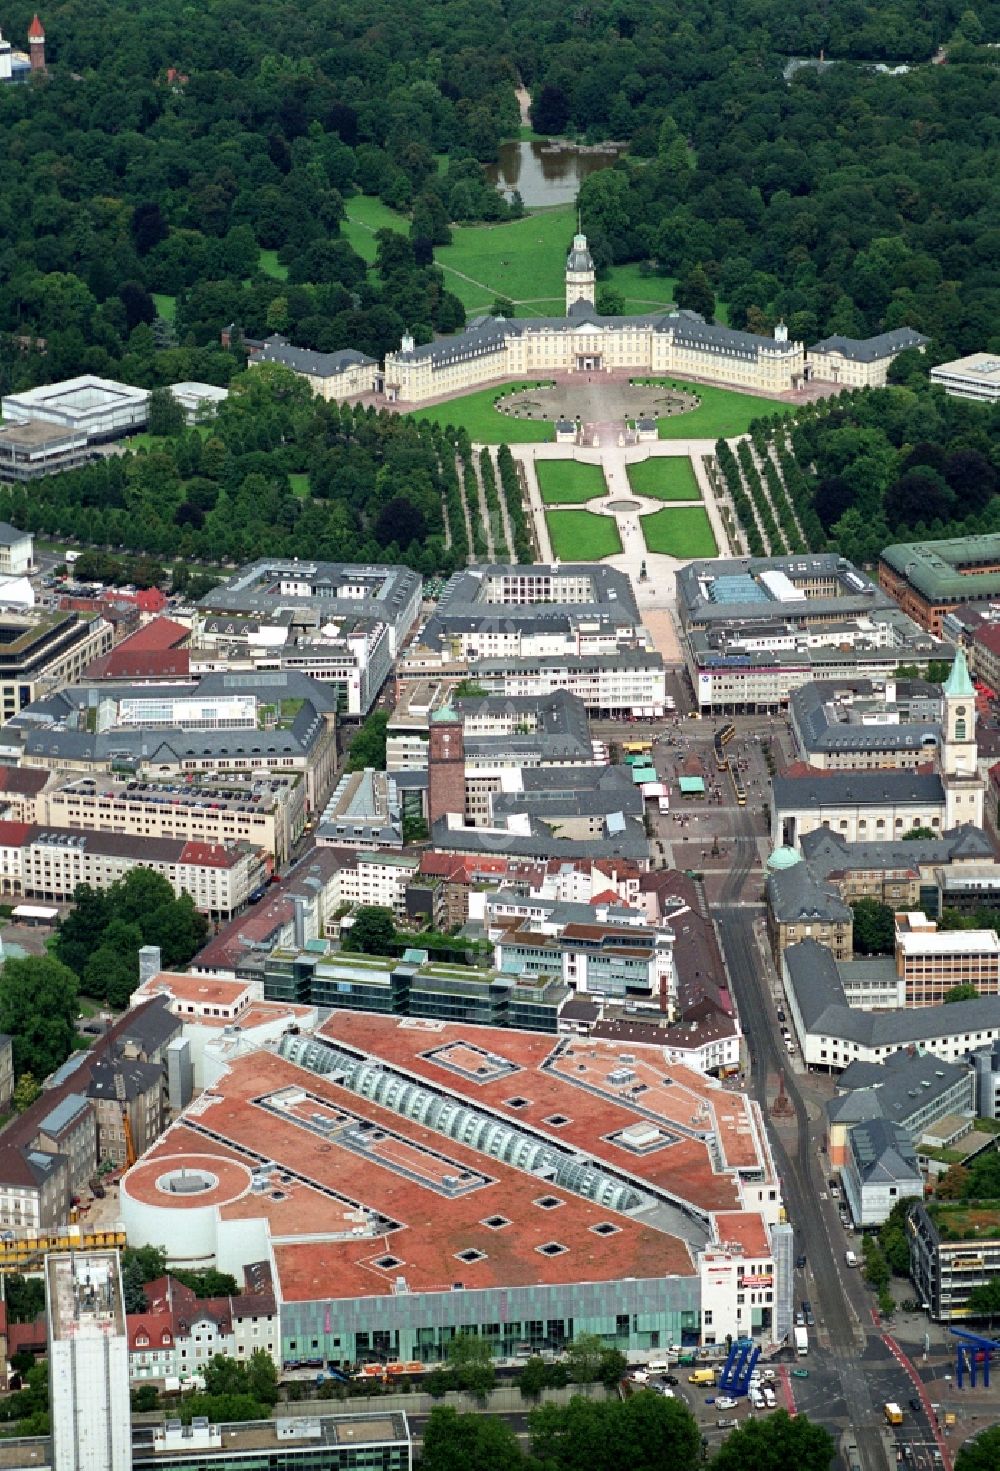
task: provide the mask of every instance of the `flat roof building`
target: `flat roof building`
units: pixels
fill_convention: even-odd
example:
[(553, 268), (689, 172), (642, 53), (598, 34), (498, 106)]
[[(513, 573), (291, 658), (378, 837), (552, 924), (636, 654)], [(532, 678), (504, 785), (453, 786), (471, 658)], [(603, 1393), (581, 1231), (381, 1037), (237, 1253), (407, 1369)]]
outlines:
[[(192, 1105), (122, 1182), (122, 1210), (131, 1242), (166, 1243), (169, 1258), (240, 1271), (244, 1254), (272, 1255), (280, 1303), (283, 1363), (352, 1363), (374, 1351), (391, 1359), (438, 1362), (457, 1327), (474, 1327), (498, 1356), (560, 1345), (593, 1331), (623, 1349), (650, 1350), (674, 1342), (721, 1341), (727, 1332), (769, 1333), (775, 1316), (770, 1235), (782, 1215), (781, 1191), (758, 1105), (683, 1067), (665, 1064), (661, 1049), (345, 1012), (331, 1016), (316, 1035), (285, 1035), (276, 1050), (235, 1058), (207, 1098)], [(702, 1320), (700, 1262), (725, 1243), (735, 1244), (744, 1217), (747, 1234), (717, 1318)]]
[(980, 352), (932, 367), (930, 374), (931, 383), (941, 387), (951, 396), (986, 403), (1000, 402), (1000, 355)]
[(5, 419), (19, 421), (40, 421), (85, 433), (89, 442), (119, 438), (144, 428), (148, 421), (150, 394), (148, 390), (90, 375), (82, 375), (71, 379), (4, 396), (0, 402), (0, 411)]
[(135, 1426), (131, 1435), (132, 1471), (151, 1471), (155, 1467), (170, 1467), (177, 1471), (206, 1471), (217, 1464), (229, 1471), (258, 1471), (262, 1468), (279, 1468), (283, 1471), (412, 1471), (412, 1441), (406, 1416), (403, 1412), (374, 1410), (360, 1415), (334, 1415), (317, 1414), (215, 1425), (198, 1416), (187, 1426), (179, 1420), (167, 1420), (164, 1424)]
[(45, 1269), (52, 1439), (54, 1471), (131, 1471), (128, 1346), (118, 1252), (114, 1250), (50, 1254)]

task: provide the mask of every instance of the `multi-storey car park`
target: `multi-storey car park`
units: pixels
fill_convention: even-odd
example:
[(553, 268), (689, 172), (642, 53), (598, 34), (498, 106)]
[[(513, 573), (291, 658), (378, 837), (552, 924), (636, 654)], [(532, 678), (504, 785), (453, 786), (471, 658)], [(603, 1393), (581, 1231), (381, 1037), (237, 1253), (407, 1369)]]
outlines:
[(787, 1330), (792, 1294), (790, 1227), (782, 1223), (781, 1191), (757, 1104), (665, 1058), (661, 1048), (345, 1013), (330, 1017), (316, 1034), (286, 1034), (276, 1048), (238, 1055), (124, 1179), (120, 1202), (130, 1242), (164, 1243), (172, 1264), (210, 1264), (239, 1273), (247, 1261), (270, 1260), (280, 1304), (283, 1362), (346, 1365), (372, 1355), (434, 1363), (458, 1331), (477, 1332), (500, 1356), (560, 1345), (591, 1331), (624, 1349), (648, 1351), (750, 1332), (778, 1338)]

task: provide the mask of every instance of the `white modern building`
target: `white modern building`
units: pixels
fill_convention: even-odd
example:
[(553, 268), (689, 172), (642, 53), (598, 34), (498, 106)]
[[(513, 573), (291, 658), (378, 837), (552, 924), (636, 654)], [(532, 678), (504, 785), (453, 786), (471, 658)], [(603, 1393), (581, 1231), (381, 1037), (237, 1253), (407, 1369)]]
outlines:
[(31, 569), (33, 562), (33, 535), (29, 532), (20, 530), (5, 522), (0, 522), (0, 577), (11, 577), (20, 578)]
[(184, 411), (185, 421), (190, 425), (213, 417), (221, 403), (229, 397), (229, 390), (215, 385), (193, 381), (185, 381), (171, 385), (169, 391), (171, 395)]
[(46, 1260), (46, 1284), (53, 1471), (131, 1471), (131, 1437), (128, 1342), (118, 1254), (115, 1250), (50, 1254)]
[(943, 388), (949, 395), (985, 403), (995, 403), (1000, 401), (1000, 355), (980, 352), (933, 367), (930, 372), (930, 382)]
[(4, 419), (19, 421), (35, 420), (85, 430), (90, 441), (115, 439), (145, 429), (148, 419), (150, 394), (148, 390), (91, 375), (82, 376), (5, 396), (0, 401), (0, 411)]

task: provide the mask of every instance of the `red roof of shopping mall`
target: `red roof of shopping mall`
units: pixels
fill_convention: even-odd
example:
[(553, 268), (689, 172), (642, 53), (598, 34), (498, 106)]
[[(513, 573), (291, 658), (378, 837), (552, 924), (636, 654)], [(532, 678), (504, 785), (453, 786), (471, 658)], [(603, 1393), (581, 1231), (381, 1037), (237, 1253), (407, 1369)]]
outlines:
[[(170, 1212), (214, 1204), (225, 1220), (267, 1218), (282, 1296), (287, 1300), (390, 1295), (403, 1277), (410, 1292), (450, 1290), (457, 1281), (469, 1288), (692, 1274), (694, 1267), (688, 1242), (646, 1222), (644, 1212), (621, 1212), (481, 1152), (266, 1049), (232, 1059), (229, 1069), (161, 1139), (126, 1178), (124, 1193)], [(625, 1066), (618, 1045), (343, 1012), (330, 1018), (321, 1031), (333, 1044), (419, 1079), (455, 1101), (466, 1101), (546, 1142), (565, 1149), (666, 1202), (689, 1201), (704, 1212), (740, 1213), (735, 1167), (758, 1169), (759, 1122), (746, 1101), (684, 1068), (665, 1065), (659, 1048), (636, 1049), (628, 1086), (614, 1080)], [(158, 1180), (181, 1167), (202, 1170), (217, 1183), (185, 1197), (166, 1194)], [(715, 1133), (725, 1165), (715, 1169), (705, 1136)], [(261, 1160), (272, 1161), (268, 1184), (250, 1187)], [(359, 1208), (381, 1218), (359, 1235)]]

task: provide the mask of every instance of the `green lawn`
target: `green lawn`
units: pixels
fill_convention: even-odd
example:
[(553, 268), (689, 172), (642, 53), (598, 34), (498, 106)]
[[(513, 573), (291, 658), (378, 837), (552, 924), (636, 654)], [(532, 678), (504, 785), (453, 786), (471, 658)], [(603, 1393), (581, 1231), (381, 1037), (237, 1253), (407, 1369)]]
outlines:
[(280, 263), (278, 259), (277, 251), (272, 249), (261, 249), (259, 259), (260, 271), (278, 280), (283, 281), (287, 280), (288, 274), (287, 267)]
[(779, 406), (789, 413), (793, 412), (791, 407), (773, 399), (755, 396), (738, 391), (704, 384), (691, 384), (668, 378), (648, 381), (661, 382), (697, 396), (700, 401), (698, 408), (689, 412), (657, 420), (660, 438), (693, 438), (716, 439), (745, 433), (751, 421), (762, 416), (772, 414)]
[(494, 407), (494, 402), (501, 393), (508, 394), (524, 388), (546, 386), (538, 383), (488, 388), (432, 407), (415, 410), (410, 417), (457, 428), (464, 427), (472, 441), (483, 444), (521, 443), (550, 441), (554, 439), (554, 426), (546, 420), (521, 420), (498, 413)]
[(622, 547), (617, 525), (613, 518), (584, 510), (558, 510), (545, 513), (552, 547), (553, 556), (563, 561), (596, 561), (620, 552)]
[(393, 210), (373, 196), (359, 195), (345, 201), (346, 218), (341, 222), (341, 232), (358, 254), (368, 262), (374, 261), (376, 254), (375, 232), (382, 228), (393, 229), (405, 235), (409, 235), (409, 221), (405, 216)]
[(303, 499), (308, 498), (310, 494), (310, 479), (308, 473), (291, 473), (288, 477), (293, 494), (297, 497)]
[(153, 300), (158, 314), (162, 319), (171, 322), (175, 321), (176, 311), (176, 296), (159, 293), (152, 293)]
[(452, 229), (452, 244), (435, 249), (435, 261), (444, 269), (447, 287), (459, 297), (470, 312), (487, 310), (498, 295), (517, 302), (519, 315), (565, 314), (565, 256), (575, 228), (576, 214), (574, 206), (566, 205), (495, 225), (463, 225)]
[(667, 554), (681, 560), (717, 556), (718, 551), (706, 511), (700, 506), (685, 507), (667, 507), (640, 518), (646, 547), (652, 552)]
[(630, 485), (635, 494), (671, 501), (694, 501), (702, 498), (690, 459), (685, 456), (670, 457), (654, 457), (626, 466)]
[(603, 471), (600, 466), (563, 459), (559, 460), (537, 460), (535, 465), (542, 500), (545, 504), (556, 505), (580, 503), (605, 494), (607, 489)]

